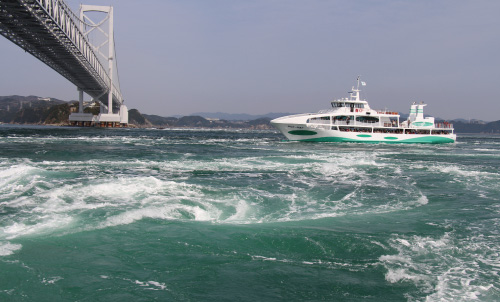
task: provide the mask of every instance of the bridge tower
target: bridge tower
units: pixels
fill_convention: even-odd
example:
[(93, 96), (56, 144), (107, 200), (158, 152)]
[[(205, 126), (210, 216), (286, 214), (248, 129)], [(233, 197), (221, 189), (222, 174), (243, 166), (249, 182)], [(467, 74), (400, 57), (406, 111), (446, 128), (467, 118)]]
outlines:
[[(113, 6), (105, 6), (85, 5), (81, 4), (79, 14), (80, 30), (84, 37), (89, 43), (103, 66), (108, 66), (109, 84), (109, 91), (103, 91), (97, 96), (92, 99), (87, 105), (91, 105), (94, 101), (100, 103), (100, 113), (97, 117), (90, 114), (83, 113), (84, 106), (83, 97), (84, 90), (78, 86), (79, 98), (79, 112), (70, 115), (70, 122), (81, 122), (80, 125), (90, 124), (94, 124), (98, 126), (111, 126), (124, 125), (128, 124), (128, 109), (123, 103), (119, 81), (115, 49), (113, 19)], [(114, 113), (113, 99), (120, 105)], [(105, 13), (104, 18), (95, 19), (103, 15), (99, 13)], [(107, 102), (102, 98), (107, 94)]]

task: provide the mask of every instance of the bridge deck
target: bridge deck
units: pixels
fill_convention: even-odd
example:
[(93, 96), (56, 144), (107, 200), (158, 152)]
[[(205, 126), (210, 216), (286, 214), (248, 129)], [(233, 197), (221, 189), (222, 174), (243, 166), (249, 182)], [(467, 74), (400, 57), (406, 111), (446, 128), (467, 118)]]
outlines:
[(64, 32), (57, 23), (53, 21), (38, 1), (30, 0), (2, 0), (0, 3), (0, 33), (7, 38), (49, 66), (91, 96), (96, 97), (100, 96), (100, 100), (106, 102), (109, 89), (104, 79), (98, 75), (92, 63), (87, 60), (84, 55), (77, 46)]

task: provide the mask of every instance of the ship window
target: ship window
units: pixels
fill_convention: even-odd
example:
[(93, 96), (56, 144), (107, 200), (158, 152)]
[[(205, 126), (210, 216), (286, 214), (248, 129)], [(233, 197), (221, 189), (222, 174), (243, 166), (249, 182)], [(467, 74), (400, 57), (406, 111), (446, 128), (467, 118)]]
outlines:
[(333, 119), (335, 120), (344, 121), (350, 118), (347, 116), (334, 116)]
[(322, 116), (320, 117), (314, 117), (310, 119), (311, 121), (318, 120), (330, 120), (330, 116)]
[(352, 108), (365, 108), (365, 104), (361, 103), (351, 103), (339, 102), (335, 101), (333, 102), (332, 103), (332, 107), (335, 108), (349, 107)]
[(325, 121), (329, 122), (330, 120), (330, 116), (323, 116), (319, 117), (314, 117), (309, 119), (308, 122), (313, 123), (324, 123)]
[(379, 118), (371, 116), (357, 116), (356, 119), (356, 121), (368, 123), (375, 123), (379, 122)]

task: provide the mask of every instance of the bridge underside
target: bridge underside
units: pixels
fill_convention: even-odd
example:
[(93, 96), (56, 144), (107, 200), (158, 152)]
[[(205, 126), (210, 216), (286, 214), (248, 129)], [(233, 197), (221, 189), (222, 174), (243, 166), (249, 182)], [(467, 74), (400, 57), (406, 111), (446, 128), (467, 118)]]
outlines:
[(44, 8), (40, 6), (38, 2), (33, 0), (2, 0), (0, 3), (0, 34), (4, 36), (52, 68), (93, 98), (99, 98), (103, 103), (107, 102), (109, 89), (105, 82), (95, 73), (94, 69), (75, 45), (51, 18), (44, 14)]

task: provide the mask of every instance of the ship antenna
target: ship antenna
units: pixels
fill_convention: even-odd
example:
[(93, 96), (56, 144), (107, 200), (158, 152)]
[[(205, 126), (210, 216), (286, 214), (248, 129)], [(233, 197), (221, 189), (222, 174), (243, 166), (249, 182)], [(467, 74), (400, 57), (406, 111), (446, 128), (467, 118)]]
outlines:
[(355, 91), (353, 87), (353, 89), (356, 93), (356, 100), (359, 101), (360, 99), (360, 92), (359, 88), (360, 82), (360, 75), (358, 75), (357, 80), (357, 87)]

